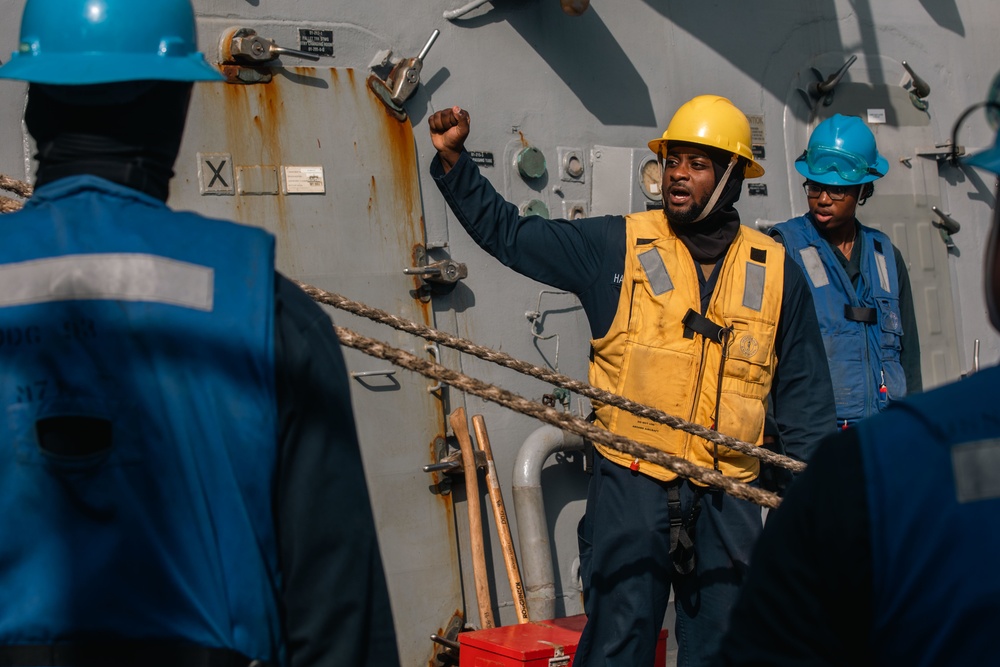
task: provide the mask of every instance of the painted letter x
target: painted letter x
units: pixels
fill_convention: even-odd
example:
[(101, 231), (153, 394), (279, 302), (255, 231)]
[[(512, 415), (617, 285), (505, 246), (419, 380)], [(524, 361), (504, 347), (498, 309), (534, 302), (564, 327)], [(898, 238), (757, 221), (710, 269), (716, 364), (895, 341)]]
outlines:
[(223, 159), (218, 168), (217, 168), (208, 160), (205, 161), (213, 172), (213, 177), (207, 187), (211, 188), (217, 180), (221, 181), (222, 186), (228, 188), (229, 186), (220, 173), (227, 161)]

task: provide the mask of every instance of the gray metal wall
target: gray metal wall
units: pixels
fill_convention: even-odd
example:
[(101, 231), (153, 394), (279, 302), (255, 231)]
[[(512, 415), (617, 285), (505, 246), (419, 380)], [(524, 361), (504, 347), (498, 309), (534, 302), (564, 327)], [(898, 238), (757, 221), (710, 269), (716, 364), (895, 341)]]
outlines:
[[(454, 21), (442, 17), (461, 0), (339, 2), (326, 0), (196, 0), (202, 49), (216, 61), (221, 35), (232, 26), (249, 26), (283, 46), (300, 47), (300, 29), (329, 31), (334, 54), (316, 63), (283, 56), (270, 84), (198, 86), (170, 205), (265, 226), (277, 235), (281, 270), (298, 278), (583, 379), (589, 329), (575, 299), (513, 274), (478, 248), (454, 220), (426, 173), (433, 155), (425, 120), (436, 109), (461, 104), (473, 115), (469, 149), (492, 153), (496, 165), (483, 171), (508, 198), (519, 205), (538, 199), (555, 217), (590, 212), (621, 212), (647, 206), (638, 184), (647, 140), (659, 136), (676, 107), (697, 93), (725, 95), (753, 117), (763, 153), (765, 195), (745, 193), (738, 207), (746, 223), (784, 220), (806, 210), (798, 176), (790, 167), (815, 123), (832, 113), (884, 109), (889, 121), (874, 128), (892, 169), (859, 217), (891, 233), (908, 260), (917, 300), (928, 385), (953, 380), (970, 367), (973, 341), (982, 340), (982, 364), (1000, 359), (1000, 338), (988, 327), (982, 295), (982, 257), (993, 200), (994, 178), (916, 154), (948, 141), (952, 122), (966, 106), (983, 98), (1000, 62), (999, 17), (992, 3), (970, 0), (776, 0), (766, 3), (707, 0), (682, 4), (665, 0), (598, 0), (580, 17), (565, 16), (555, 0), (495, 0)], [(455, 613), (476, 621), (463, 488), (420, 469), (440, 456), (448, 432), (444, 416), (459, 405), (486, 417), (508, 504), (514, 456), (537, 422), (449, 390), (428, 392), (428, 381), (404, 370), (352, 380), (353, 395), (381, 534), (404, 665), (428, 664), (435, 651), (426, 636), (444, 630)], [(556, 574), (557, 615), (580, 613), (575, 535), (588, 481), (577, 456), (551, 460), (543, 478)], [(389, 116), (364, 84), (371, 65), (391, 49), (394, 58), (415, 56), (435, 28), (442, 33), (425, 60), (421, 86), (405, 106), (409, 118), (401, 122)], [(30, 150), (20, 126), (24, 87), (4, 81), (0, 98), (0, 173), (30, 178)], [(449, 257), (468, 266), (469, 277), (427, 304), (410, 295), (420, 282), (402, 273), (422, 244), (433, 259)], [(537, 400), (552, 388), (442, 348), (443, 363)], [(858, 56), (831, 104), (810, 107), (798, 89), (841, 66), (851, 55)], [(428, 358), (423, 342), (335, 311), (335, 320)], [(323, 193), (285, 193), (282, 178), (286, 167), (323, 167)], [(16, 47), (17, 21), (24, 0), (0, 0), (0, 60)], [(539, 148), (549, 165), (546, 176), (528, 182), (517, 173), (512, 159), (526, 145)], [(490, 541), (499, 620), (515, 622), (496, 539)], [(933, 205), (963, 224), (950, 253), (932, 226)], [(911, 107), (904, 59), (931, 87), (926, 113)], [(987, 146), (994, 135), (977, 113), (958, 138), (969, 150)], [(225, 156), (234, 169), (232, 194), (204, 180)], [(353, 373), (389, 371), (386, 364), (350, 351), (347, 361)], [(561, 164), (570, 153), (583, 159), (583, 177), (566, 177)], [(534, 336), (526, 312), (541, 313)], [(573, 398), (568, 408), (584, 414), (588, 408)]]

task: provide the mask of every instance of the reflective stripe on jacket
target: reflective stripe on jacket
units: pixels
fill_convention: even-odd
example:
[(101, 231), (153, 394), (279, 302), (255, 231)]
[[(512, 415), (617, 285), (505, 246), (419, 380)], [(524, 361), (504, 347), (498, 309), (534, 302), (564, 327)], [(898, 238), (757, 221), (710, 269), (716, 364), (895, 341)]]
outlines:
[(885, 409), (889, 402), (906, 396), (906, 379), (900, 360), (902, 330), (899, 303), (899, 289), (896, 263), (892, 243), (884, 233), (860, 224), (855, 247), (861, 253), (859, 285), (855, 289), (829, 243), (822, 238), (808, 216), (802, 216), (774, 226), (772, 233), (780, 235), (789, 254), (806, 274), (812, 291), (829, 362), (835, 395), (838, 423), (851, 423)]
[[(594, 352), (588, 378), (593, 385), (707, 427), (714, 426), (718, 402), (718, 431), (751, 443), (761, 444), (766, 406), (776, 363), (774, 347), (784, 280), (784, 250), (768, 236), (742, 226), (726, 255), (705, 317), (717, 326), (731, 329), (726, 347), (728, 356), (722, 365), (722, 343), (688, 329), (682, 322), (689, 309), (700, 311), (699, 269), (681, 241), (673, 233), (660, 210), (627, 216), (626, 264), (618, 311), (607, 335), (592, 342)], [(702, 439), (606, 405), (596, 406), (597, 422), (609, 430), (711, 469), (713, 464), (714, 445)], [(721, 472), (746, 482), (758, 476), (759, 460), (722, 448), (717, 455)], [(678, 475), (654, 464), (641, 463), (641, 472), (666, 481)], [(630, 466), (631, 457), (601, 445), (596, 445), (603, 455), (621, 465)], [(722, 392), (718, 393), (720, 363), (723, 369)]]
[(45, 644), (59, 641), (116, 638), (174, 640), (229, 650), (279, 665), (283, 660), (272, 488), (278, 459), (274, 359), (274, 241), (262, 230), (171, 211), (161, 202), (98, 178), (78, 175), (40, 188), (21, 212), (0, 218), (0, 408), (4, 415), (0, 427), (0, 591), (0, 644)]

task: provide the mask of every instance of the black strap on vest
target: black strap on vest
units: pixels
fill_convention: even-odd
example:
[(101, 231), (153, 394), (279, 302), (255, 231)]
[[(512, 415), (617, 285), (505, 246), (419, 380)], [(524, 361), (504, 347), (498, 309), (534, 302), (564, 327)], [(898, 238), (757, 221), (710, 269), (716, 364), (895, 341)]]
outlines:
[(700, 504), (702, 492), (700, 487), (696, 487), (696, 496), (690, 512), (686, 518), (682, 515), (680, 497), (680, 485), (685, 482), (679, 480), (667, 487), (668, 503), (668, 509), (670, 520), (670, 555), (675, 570), (678, 574), (685, 575), (694, 572), (697, 564), (693, 533), (696, 522), (701, 509)]
[(844, 315), (846, 320), (868, 324), (873, 324), (877, 323), (877, 311), (873, 308), (867, 308), (853, 307), (848, 304), (844, 305)]
[[(730, 335), (732, 331), (732, 327), (721, 327), (702, 315), (689, 308), (682, 320), (685, 327), (685, 336), (689, 338), (688, 333), (692, 331), (700, 334), (708, 340), (718, 343), (722, 346), (722, 356), (720, 362), (717, 383), (716, 401), (713, 428), (717, 431), (719, 420), (719, 414), (721, 399), (721, 394), (725, 363), (728, 356), (728, 344)], [(713, 442), (713, 466), (715, 470), (719, 471), (718, 454), (718, 444)]]
[(687, 312), (682, 319), (682, 323), (686, 329), (702, 335), (707, 339), (717, 343), (721, 343), (723, 339), (725, 328), (718, 325), (694, 310), (689, 308)]
[(0, 667), (232, 667), (269, 667), (269, 663), (248, 658), (237, 651), (171, 642), (143, 641), (110, 641), (104, 642), (61, 643), (46, 645), (16, 645), (0, 646)]

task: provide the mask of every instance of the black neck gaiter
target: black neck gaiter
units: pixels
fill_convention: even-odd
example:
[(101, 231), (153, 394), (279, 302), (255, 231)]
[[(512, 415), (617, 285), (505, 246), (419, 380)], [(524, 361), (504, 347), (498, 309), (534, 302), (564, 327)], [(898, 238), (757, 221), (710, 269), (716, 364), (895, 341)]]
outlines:
[(739, 230), (740, 220), (738, 212), (732, 208), (725, 210), (718, 210), (699, 222), (682, 225), (671, 225), (671, 228), (688, 250), (695, 261), (702, 264), (715, 263), (724, 255), (735, 238)]
[[(166, 202), (173, 167), (181, 142), (192, 84), (184, 82), (154, 82), (142, 87), (143, 92), (133, 99), (111, 104), (93, 103), (92, 87), (48, 86), (34, 84), (30, 85), (25, 117), (26, 126), (36, 142), (38, 166), (36, 187), (70, 176), (94, 175), (139, 191)], [(124, 87), (142, 85), (130, 82), (116, 85)]]

